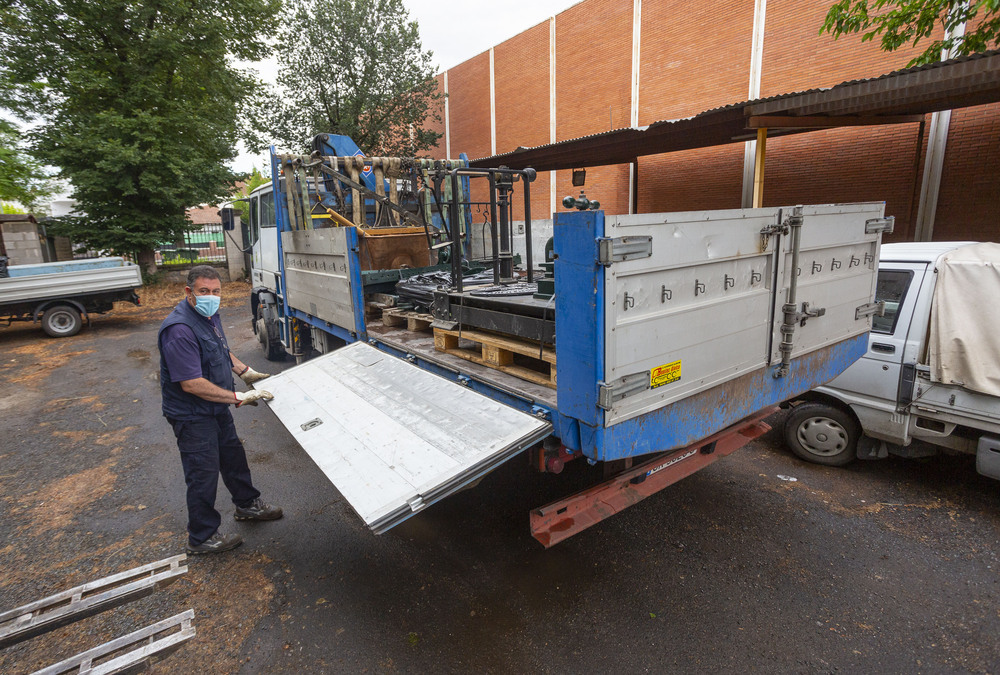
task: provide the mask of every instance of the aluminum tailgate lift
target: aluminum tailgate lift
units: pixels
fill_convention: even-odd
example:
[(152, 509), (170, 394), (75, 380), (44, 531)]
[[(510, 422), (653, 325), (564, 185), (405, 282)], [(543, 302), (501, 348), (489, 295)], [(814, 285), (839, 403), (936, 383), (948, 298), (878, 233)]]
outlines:
[(259, 385), (275, 395), (269, 407), (370, 528), (379, 534), (490, 472), (506, 460), (550, 434), (551, 423), (516, 410), (454, 382), (445, 379), (359, 341), (275, 375)]

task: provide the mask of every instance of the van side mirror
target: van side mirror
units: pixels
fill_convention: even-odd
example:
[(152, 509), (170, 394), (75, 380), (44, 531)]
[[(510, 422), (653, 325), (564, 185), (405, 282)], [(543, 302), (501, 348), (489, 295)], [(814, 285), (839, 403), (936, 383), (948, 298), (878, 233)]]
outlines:
[(235, 224), (234, 209), (230, 207), (227, 207), (220, 209), (219, 214), (221, 218), (223, 229), (230, 231), (235, 229)]

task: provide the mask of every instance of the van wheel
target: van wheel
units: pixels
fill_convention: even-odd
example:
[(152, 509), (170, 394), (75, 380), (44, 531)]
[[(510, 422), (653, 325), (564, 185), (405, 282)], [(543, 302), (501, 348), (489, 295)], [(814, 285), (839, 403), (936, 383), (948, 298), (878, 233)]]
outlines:
[(792, 409), (784, 422), (784, 437), (788, 446), (797, 456), (811, 462), (828, 466), (844, 466), (855, 459), (857, 444), (860, 434), (859, 425), (851, 414), (841, 409), (827, 404), (814, 402), (801, 404)]
[(268, 314), (261, 304), (257, 310), (256, 330), (258, 340), (261, 346), (265, 358), (270, 361), (283, 361), (285, 356), (285, 350), (278, 336), (278, 326), (273, 320), (268, 318)]
[(42, 328), (50, 337), (69, 337), (78, 333), (82, 327), (82, 317), (78, 310), (68, 305), (56, 305), (45, 309), (42, 319)]

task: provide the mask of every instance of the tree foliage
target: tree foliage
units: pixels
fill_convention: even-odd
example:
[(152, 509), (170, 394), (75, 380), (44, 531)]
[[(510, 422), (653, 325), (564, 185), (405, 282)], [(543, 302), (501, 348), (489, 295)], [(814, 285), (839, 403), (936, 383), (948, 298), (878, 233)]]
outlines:
[[(840, 0), (829, 9), (820, 33), (829, 32), (836, 38), (843, 34), (863, 32), (862, 41), (869, 41), (878, 37), (883, 51), (892, 51), (909, 44), (916, 45), (931, 38), (935, 31), (942, 29), (943, 38), (932, 40), (925, 50), (908, 64), (912, 66), (940, 61), (943, 50), (952, 50), (958, 56), (986, 51), (1000, 45), (1000, 0)], [(964, 23), (968, 24), (964, 35), (953, 35), (954, 30)]]
[[(263, 184), (272, 182), (270, 177), (265, 177), (257, 167), (256, 165), (243, 181), (244, 186), (233, 195), (239, 197), (248, 197), (252, 191)], [(243, 198), (232, 202), (233, 208), (237, 209), (240, 213), (242, 222), (249, 223), (249, 202)]]
[(151, 257), (151, 249), (161, 242), (175, 240), (190, 227), (185, 208), (213, 200), (229, 191), (234, 174), (224, 164), (235, 155), (240, 100), (255, 87), (256, 77), (233, 68), (230, 57), (253, 61), (265, 54), (260, 25), (267, 25), (278, 11), (278, 0), (7, 0), (0, 9), (0, 76), (13, 85), (3, 103), (21, 117), (38, 123), (29, 134), (37, 155), (72, 183), (79, 210), (87, 215), (60, 222), (54, 230), (92, 248)]
[(258, 135), (252, 146), (259, 151), (272, 141), (290, 148), (301, 148), (318, 133), (337, 133), (350, 136), (368, 155), (413, 156), (435, 145), (441, 134), (422, 127), (427, 119), (441, 120), (435, 105), (440, 98), (429, 51), (422, 51), (417, 23), (410, 20), (401, 0), (301, 0), (290, 6), (279, 32), (277, 55), (279, 65), (278, 86), (270, 95), (258, 99), (255, 113)]
[(14, 124), (0, 118), (0, 200), (16, 201), (28, 209), (35, 207), (38, 201), (52, 193), (48, 176), (41, 165), (25, 151), (22, 145), (21, 136)]

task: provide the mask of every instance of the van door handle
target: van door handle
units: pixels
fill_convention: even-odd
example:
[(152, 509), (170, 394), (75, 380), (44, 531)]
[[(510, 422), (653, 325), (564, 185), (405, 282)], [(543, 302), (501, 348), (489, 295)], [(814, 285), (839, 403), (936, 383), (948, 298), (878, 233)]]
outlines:
[(881, 343), (871, 343), (871, 350), (874, 351), (884, 353), (890, 353), (890, 354), (895, 352), (895, 346), (891, 344)]

